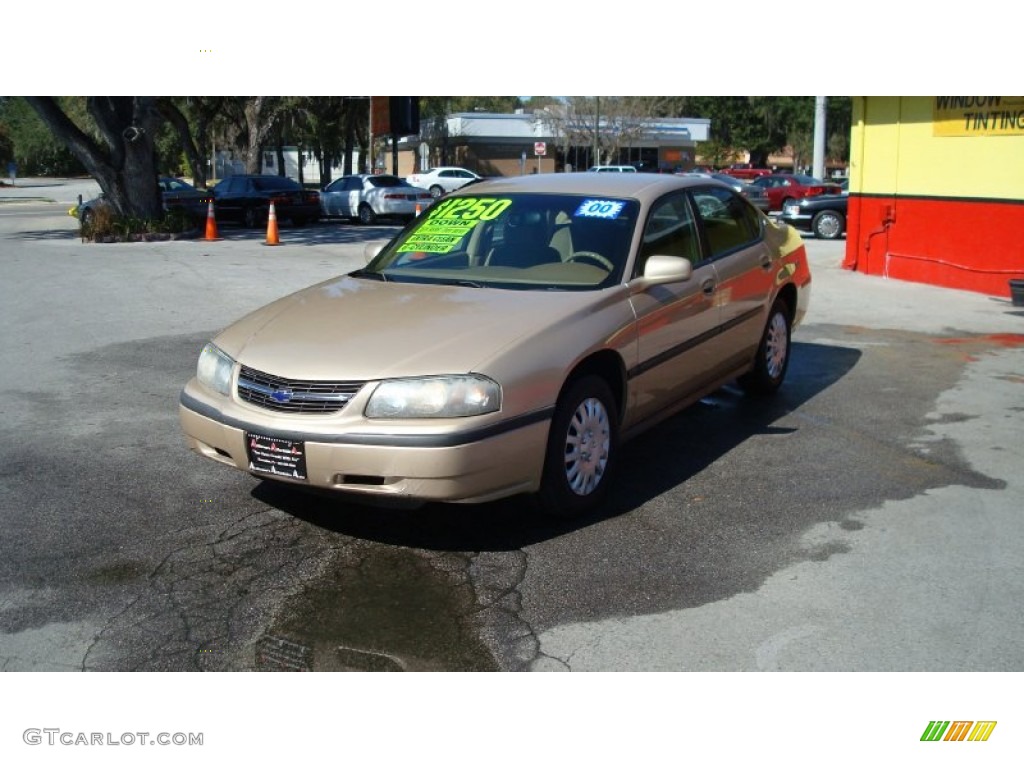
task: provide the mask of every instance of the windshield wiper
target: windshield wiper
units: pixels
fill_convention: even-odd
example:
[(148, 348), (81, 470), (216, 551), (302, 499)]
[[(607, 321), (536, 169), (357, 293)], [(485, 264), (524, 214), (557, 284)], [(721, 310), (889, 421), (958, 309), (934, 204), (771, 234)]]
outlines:
[(431, 280), (432, 283), (448, 285), (460, 286), (478, 288), (482, 288), (487, 287), (483, 284), (467, 279), (439, 279), (435, 280)]
[(384, 273), (371, 271), (364, 269), (359, 269), (349, 273), (349, 277), (372, 279), (384, 282), (387, 282), (389, 279)]

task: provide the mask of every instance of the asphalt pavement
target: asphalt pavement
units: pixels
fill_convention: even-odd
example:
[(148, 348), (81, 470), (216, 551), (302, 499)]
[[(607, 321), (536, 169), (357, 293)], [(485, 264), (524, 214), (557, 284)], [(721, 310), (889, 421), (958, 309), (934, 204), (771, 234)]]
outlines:
[[(411, 632), (400, 624), (414, 611), (394, 609), (396, 631), (374, 641), (412, 669), (435, 631), (439, 658), (417, 668), (465, 668), (490, 654), (502, 670), (1019, 670), (1024, 667), (1023, 477), (1024, 310), (1007, 299), (851, 273), (840, 268), (846, 242), (806, 239), (813, 279), (809, 313), (794, 335), (796, 356), (780, 405), (765, 416), (727, 393), (683, 415), (628, 449), (646, 487), (625, 483), (610, 514), (568, 529), (521, 522), (515, 503), (405, 517), (314, 507), (187, 453), (176, 422), (176, 397), (203, 342), (219, 329), (274, 298), (357, 266), (366, 240), (389, 237), (397, 229), (332, 223), (281, 230), (281, 246), (263, 246), (263, 232), (222, 226), (220, 241), (82, 244), (64, 207), (96, 191), (79, 181), (20, 180), (18, 188), (0, 188), (0, 358), (13, 362), (0, 371), (0, 480), (5, 539), (0, 548), (0, 668), (10, 670), (91, 669), (248, 669), (273, 619), (302, 584), (322, 587), (315, 611), (283, 622), (292, 635), (324, 623), (341, 587), (366, 595), (365, 606), (432, 605), (444, 621)], [(454, 638), (452, 616), (467, 623)]]

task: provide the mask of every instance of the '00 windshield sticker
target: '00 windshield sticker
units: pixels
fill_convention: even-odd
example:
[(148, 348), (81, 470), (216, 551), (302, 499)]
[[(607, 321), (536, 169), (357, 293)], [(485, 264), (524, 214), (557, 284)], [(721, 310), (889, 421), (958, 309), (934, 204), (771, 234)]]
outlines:
[(588, 199), (584, 201), (578, 208), (574, 214), (577, 217), (588, 217), (608, 219), (617, 219), (625, 206), (625, 203), (621, 201)]

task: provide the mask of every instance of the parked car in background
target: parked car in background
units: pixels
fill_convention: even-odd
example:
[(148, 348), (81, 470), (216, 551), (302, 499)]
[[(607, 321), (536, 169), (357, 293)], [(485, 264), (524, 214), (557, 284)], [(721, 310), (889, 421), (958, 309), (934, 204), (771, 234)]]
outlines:
[(321, 214), (319, 192), (314, 190), (307, 190), (297, 182), (287, 177), (267, 174), (249, 175), (228, 176), (213, 187), (214, 206), (217, 220), (229, 220), (241, 222), (245, 227), (256, 227), (266, 224), (271, 202), (275, 208), (275, 216), (280, 220), (290, 220), (296, 227), (319, 220)]
[(357, 174), (342, 177), (332, 182), (323, 189), (320, 198), (322, 214), (326, 217), (346, 217), (367, 225), (375, 223), (379, 217), (396, 217), (411, 218), (416, 215), (418, 206), (423, 211), (435, 200), (430, 192), (410, 184), (405, 180), (393, 175), (381, 174), (375, 175)]
[(772, 174), (770, 170), (761, 168), (755, 168), (751, 163), (732, 164), (721, 172), (739, 179), (750, 180)]
[(770, 201), (762, 188), (748, 183), (740, 179), (718, 172), (690, 172), (679, 175), (700, 177), (714, 179), (725, 183), (748, 199), (752, 204), (764, 213), (768, 213), (770, 209)]
[(596, 166), (593, 166), (588, 169), (589, 172), (602, 172), (625, 173), (636, 173), (637, 171), (636, 167), (629, 165), (600, 165)]
[(406, 181), (411, 185), (428, 190), (435, 198), (458, 189), (472, 181), (482, 179), (479, 175), (461, 167), (438, 167), (429, 169), (420, 173), (415, 173), (406, 177)]
[[(198, 222), (206, 217), (208, 212), (208, 204), (211, 198), (211, 193), (207, 191), (202, 191), (183, 181), (172, 177), (160, 177), (157, 181), (162, 193), (163, 205), (165, 212), (177, 210), (183, 211)], [(76, 210), (76, 214), (82, 224), (88, 224), (98, 207), (108, 205), (104, 195), (82, 203)]]
[(841, 188), (839, 184), (823, 181), (810, 176), (799, 174), (773, 174), (754, 179), (751, 183), (762, 188), (768, 196), (772, 211), (780, 211), (787, 204), (806, 197), (827, 194), (841, 194)]
[(843, 193), (836, 195), (820, 195), (801, 199), (784, 205), (780, 219), (784, 222), (802, 231), (813, 233), (817, 238), (829, 240), (839, 238), (846, 233), (848, 195)]
[(804, 244), (795, 229), (769, 220), (733, 190), (716, 181), (670, 175), (565, 173), (491, 179), (441, 199), (388, 243), (367, 244), (368, 264), (260, 308), (214, 337), (200, 352), (196, 373), (180, 394), (179, 419), (189, 447), (203, 457), (266, 480), (357, 495), (385, 503), (478, 502), (530, 493), (548, 514), (570, 517), (601, 509), (620, 461), (620, 444), (734, 379), (751, 394), (768, 395), (782, 386), (792, 351), (791, 332), (807, 312), (811, 279)]

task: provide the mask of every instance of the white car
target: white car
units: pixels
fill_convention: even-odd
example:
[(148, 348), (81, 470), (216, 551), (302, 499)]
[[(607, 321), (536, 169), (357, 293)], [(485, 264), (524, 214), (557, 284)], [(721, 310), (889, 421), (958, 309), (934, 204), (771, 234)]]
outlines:
[(428, 190), (434, 198), (460, 188), (471, 182), (482, 180), (480, 176), (466, 169), (457, 167), (436, 167), (420, 173), (410, 175), (405, 178), (411, 185)]
[(637, 169), (633, 166), (627, 165), (606, 165), (602, 166), (593, 166), (588, 169), (589, 172), (607, 172), (630, 173), (636, 173)]
[(381, 217), (396, 217), (411, 218), (427, 208), (433, 201), (431, 194), (411, 185), (397, 176), (384, 174), (374, 175), (360, 175), (342, 176), (325, 187), (319, 196), (323, 217), (343, 217), (357, 220), (363, 224), (372, 225)]

